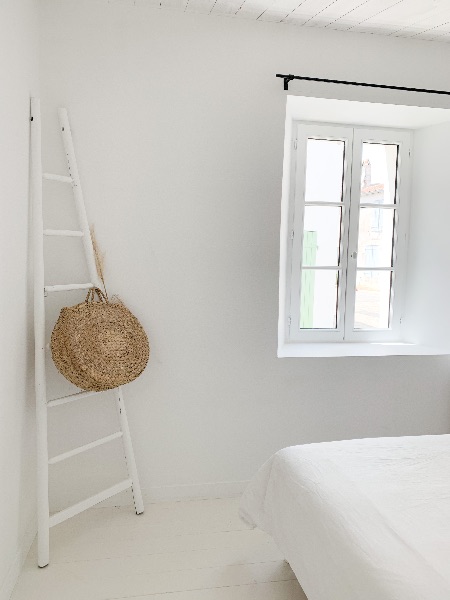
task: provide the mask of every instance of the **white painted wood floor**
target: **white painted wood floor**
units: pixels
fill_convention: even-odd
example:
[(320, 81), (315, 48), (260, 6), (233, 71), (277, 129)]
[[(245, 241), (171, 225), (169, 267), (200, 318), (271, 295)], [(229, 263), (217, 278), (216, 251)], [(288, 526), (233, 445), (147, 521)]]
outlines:
[(143, 515), (136, 516), (131, 507), (111, 508), (94, 508), (51, 529), (51, 564), (40, 570), (36, 565), (36, 543), (34, 543), (13, 594), (11, 600), (109, 600), (123, 598), (140, 600), (307, 600), (289, 566), (283, 559), (271, 538), (260, 530), (250, 530), (238, 517), (238, 499), (216, 499), (150, 504)]

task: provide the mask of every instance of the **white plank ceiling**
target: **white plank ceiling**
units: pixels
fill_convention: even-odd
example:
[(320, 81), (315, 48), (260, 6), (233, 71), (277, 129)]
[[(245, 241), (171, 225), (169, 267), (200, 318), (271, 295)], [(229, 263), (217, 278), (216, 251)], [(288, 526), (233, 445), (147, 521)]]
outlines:
[(148, 0), (153, 4), (163, 9), (178, 9), (187, 12), (217, 15), (281, 23), (288, 23), (304, 27), (314, 27), (370, 33), (390, 36), (414, 38), (444, 42), (450, 42), (450, 0)]

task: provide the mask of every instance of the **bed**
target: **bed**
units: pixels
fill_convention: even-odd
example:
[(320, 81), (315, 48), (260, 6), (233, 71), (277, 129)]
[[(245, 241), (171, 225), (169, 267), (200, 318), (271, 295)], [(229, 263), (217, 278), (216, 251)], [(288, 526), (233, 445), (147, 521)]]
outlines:
[(303, 445), (286, 448), (273, 455), (261, 468), (247, 487), (241, 502), (240, 514), (244, 521), (271, 534), (284, 556), (291, 566), (309, 600), (450, 600), (450, 435), (366, 439)]

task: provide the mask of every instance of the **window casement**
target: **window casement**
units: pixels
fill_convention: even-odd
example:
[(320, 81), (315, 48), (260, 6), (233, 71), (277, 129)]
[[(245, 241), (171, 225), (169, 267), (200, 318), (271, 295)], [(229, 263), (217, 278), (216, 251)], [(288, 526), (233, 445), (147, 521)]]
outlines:
[(287, 275), (286, 338), (287, 342), (392, 342), (400, 339), (399, 327), (401, 323), (408, 222), (409, 168), (411, 149), (410, 131), (295, 122), (292, 158)]

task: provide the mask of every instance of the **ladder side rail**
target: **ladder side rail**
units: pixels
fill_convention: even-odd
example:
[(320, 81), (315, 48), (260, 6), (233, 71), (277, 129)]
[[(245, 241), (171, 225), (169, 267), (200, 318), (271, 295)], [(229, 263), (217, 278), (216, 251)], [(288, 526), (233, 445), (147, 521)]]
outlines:
[(123, 396), (122, 387), (118, 387), (114, 391), (120, 424), (120, 428), (123, 434), (122, 438), (128, 475), (132, 482), (132, 492), (136, 515), (142, 514), (144, 511), (144, 506), (137, 468), (132, 443), (128, 422)]
[(69, 172), (69, 176), (71, 177), (76, 209), (81, 230), (83, 234), (82, 238), (88, 269), (90, 280), (95, 286), (102, 289), (102, 285), (96, 268), (94, 253), (86, 211), (83, 196), (73, 142), (67, 110), (64, 108), (59, 108), (58, 113)]
[(36, 422), (37, 454), (37, 504), (38, 526), (38, 565), (43, 568), (49, 563), (49, 511), (48, 488), (48, 448), (47, 425), (46, 386), (45, 357), (45, 316), (44, 291), (43, 217), (42, 208), (42, 173), (40, 100), (36, 98), (31, 98), (31, 159), (30, 188), (32, 203), (33, 229), (34, 303), (35, 366)]

